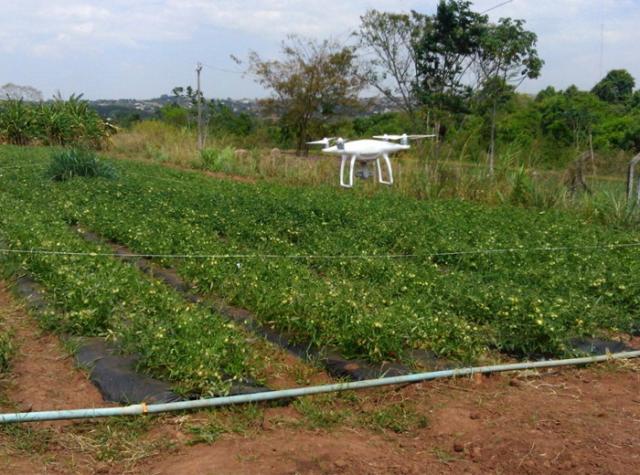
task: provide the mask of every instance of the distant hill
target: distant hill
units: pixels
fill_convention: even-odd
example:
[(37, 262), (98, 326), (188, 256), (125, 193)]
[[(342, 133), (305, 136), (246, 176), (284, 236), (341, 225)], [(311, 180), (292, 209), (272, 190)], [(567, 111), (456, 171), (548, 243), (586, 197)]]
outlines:
[[(192, 106), (187, 98), (167, 95), (163, 95), (157, 98), (149, 99), (114, 99), (89, 101), (90, 105), (103, 117), (117, 120), (122, 117), (134, 115), (141, 119), (151, 118), (157, 116), (160, 109), (164, 106), (170, 104), (178, 104), (188, 108)], [(235, 99), (227, 98), (218, 100), (237, 113), (244, 112), (257, 116), (260, 112), (259, 99)], [(382, 113), (396, 110), (393, 104), (385, 98), (365, 98), (363, 102), (363, 110), (358, 112), (352, 111), (356, 115)]]

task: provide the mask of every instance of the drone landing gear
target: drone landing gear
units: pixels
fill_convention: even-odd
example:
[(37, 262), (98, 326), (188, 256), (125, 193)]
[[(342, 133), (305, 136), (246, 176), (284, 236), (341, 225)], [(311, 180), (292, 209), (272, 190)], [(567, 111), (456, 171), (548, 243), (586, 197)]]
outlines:
[[(351, 156), (343, 155), (341, 160), (340, 171), (340, 185), (345, 188), (352, 188), (353, 186), (355, 174), (355, 164), (357, 160), (357, 156), (355, 155)], [(385, 154), (375, 160), (377, 172), (377, 176), (379, 183), (387, 185), (393, 185), (393, 172), (389, 156)], [(358, 172), (358, 176), (365, 179), (371, 176), (367, 167), (367, 162), (362, 162), (363, 168)], [(386, 168), (386, 178), (383, 177), (383, 166), (380, 161), (384, 160), (384, 168)], [(349, 162), (348, 176), (345, 178), (345, 170), (347, 166), (347, 162)]]
[(378, 181), (382, 184), (389, 185), (393, 185), (393, 173), (390, 160), (388, 154), (383, 154), (382, 159), (384, 160), (387, 170), (387, 180), (383, 179), (382, 168), (380, 161), (380, 157), (376, 159), (376, 166), (378, 174)]
[[(356, 156), (354, 155), (350, 157), (343, 155), (342, 157), (340, 169), (340, 185), (345, 188), (352, 188), (354, 179), (354, 169), (356, 160)], [(347, 160), (350, 160), (350, 167), (348, 180), (349, 181), (345, 182), (345, 173), (344, 173)]]

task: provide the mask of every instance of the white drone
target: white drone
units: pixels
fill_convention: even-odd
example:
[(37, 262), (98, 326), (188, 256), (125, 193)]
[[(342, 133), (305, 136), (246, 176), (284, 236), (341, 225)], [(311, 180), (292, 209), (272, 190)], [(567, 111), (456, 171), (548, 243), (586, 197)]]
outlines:
[[(378, 182), (387, 185), (393, 185), (393, 173), (389, 155), (401, 151), (410, 149), (409, 140), (413, 140), (436, 137), (433, 135), (388, 135), (373, 136), (374, 140), (369, 139), (350, 141), (340, 138), (327, 138), (307, 143), (311, 145), (324, 145), (322, 152), (331, 155), (341, 156), (340, 177), (340, 186), (352, 189), (355, 175), (355, 166), (356, 160), (362, 164), (362, 169), (358, 176), (365, 178), (369, 177), (369, 170), (367, 166), (369, 162), (375, 161), (376, 165)], [(345, 168), (348, 160), (350, 164), (348, 181), (345, 181)], [(385, 180), (382, 173), (381, 158), (385, 163), (387, 171)], [(334, 140), (336, 145), (330, 145)], [(391, 143), (399, 140), (401, 143)]]

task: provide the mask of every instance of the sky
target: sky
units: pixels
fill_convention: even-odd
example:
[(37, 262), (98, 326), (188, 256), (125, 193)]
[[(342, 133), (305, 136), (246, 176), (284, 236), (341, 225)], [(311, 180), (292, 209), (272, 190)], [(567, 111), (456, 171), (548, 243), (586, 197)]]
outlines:
[[(277, 58), (282, 40), (290, 33), (320, 39), (331, 37), (348, 42), (349, 32), (358, 28), (360, 16), (369, 9), (398, 12), (414, 10), (433, 14), (437, 0), (324, 0), (320, 2), (297, 0), (86, 0), (0, 0), (0, 85), (9, 82), (37, 87), (49, 98), (58, 90), (64, 95), (83, 93), (88, 99), (150, 98), (169, 93), (174, 86), (195, 84), (195, 65), (199, 61), (205, 64), (202, 84), (206, 97), (260, 98), (268, 94), (250, 78), (236, 73), (238, 67), (230, 58), (230, 54), (244, 59), (252, 49), (265, 58)], [(583, 89), (590, 89), (609, 69), (626, 68), (637, 78), (640, 88), (640, 0), (515, 0), (488, 13), (493, 20), (507, 16), (526, 20), (527, 28), (538, 34), (538, 51), (546, 63), (540, 79), (522, 84), (521, 91), (534, 93), (549, 85), (562, 89), (574, 84)], [(487, 10), (505, 0), (476, 0), (473, 5), (476, 11)]]

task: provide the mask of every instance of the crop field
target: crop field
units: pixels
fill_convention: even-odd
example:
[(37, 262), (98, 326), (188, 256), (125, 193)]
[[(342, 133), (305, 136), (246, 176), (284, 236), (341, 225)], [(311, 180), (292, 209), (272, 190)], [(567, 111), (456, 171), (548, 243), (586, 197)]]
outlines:
[(291, 187), (270, 183), (247, 184), (123, 160), (113, 162), (118, 171), (116, 179), (76, 178), (58, 184), (44, 176), (49, 153), (46, 149), (5, 147), (0, 150), (0, 238), (3, 248), (82, 252), (90, 255), (4, 253), (1, 263), (6, 273), (30, 272), (44, 287), (60, 312), (42, 318), (47, 326), (76, 335), (106, 335), (141, 356), (141, 364), (149, 373), (169, 379), (185, 390), (207, 393), (223, 390), (230, 381), (254, 374), (256, 357), (241, 331), (215, 314), (188, 304), (180, 295), (108, 255), (110, 247), (86, 242), (71, 226), (77, 225), (143, 254), (165, 255), (157, 261), (174, 269), (201, 294), (214, 295), (254, 313), (262, 324), (285, 333), (298, 342), (340, 351), (344, 356), (376, 362), (400, 360), (410, 364), (418, 352), (467, 363), (507, 354), (518, 357), (560, 356), (572, 353), (570, 341), (574, 337), (622, 335), (640, 330), (640, 248), (630, 245), (640, 240), (639, 232), (601, 226), (564, 211), (535, 211), (509, 206), (490, 207), (459, 201), (420, 201), (400, 197), (382, 188), (374, 194), (352, 193), (330, 187)]

